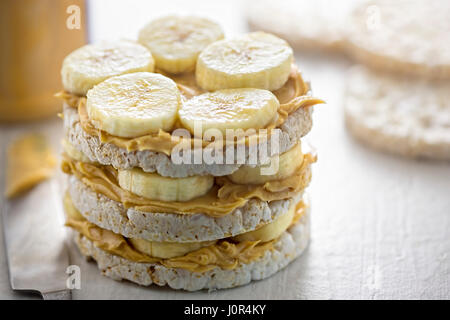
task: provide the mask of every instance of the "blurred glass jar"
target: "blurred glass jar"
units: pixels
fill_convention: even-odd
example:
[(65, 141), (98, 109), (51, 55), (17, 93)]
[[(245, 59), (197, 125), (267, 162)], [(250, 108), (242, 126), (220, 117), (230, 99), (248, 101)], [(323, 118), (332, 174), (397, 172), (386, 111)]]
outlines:
[(60, 68), (64, 57), (70, 52), (86, 43), (87, 37), (85, 0), (0, 0), (0, 9), (0, 122), (35, 120), (54, 115), (61, 109), (61, 102), (53, 96), (56, 92), (61, 90)]

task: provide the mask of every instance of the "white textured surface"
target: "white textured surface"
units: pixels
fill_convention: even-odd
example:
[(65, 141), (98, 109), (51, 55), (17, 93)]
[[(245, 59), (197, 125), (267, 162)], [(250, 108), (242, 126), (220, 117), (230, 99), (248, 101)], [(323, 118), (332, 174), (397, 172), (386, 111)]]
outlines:
[[(327, 56), (315, 56), (297, 55), (297, 61), (301, 69), (312, 82), (315, 95), (325, 99), (329, 105), (317, 106), (314, 113), (314, 127), (308, 138), (318, 150), (319, 160), (313, 167), (313, 175), (311, 195), (313, 208), (312, 217), (311, 243), (303, 255), (283, 270), (266, 280), (255, 282), (240, 288), (210, 292), (185, 293), (163, 288), (142, 288), (126, 282), (116, 282), (100, 275), (96, 265), (85, 261), (76, 250), (71, 251), (73, 262), (81, 267), (82, 276), (81, 283), (82, 289), (73, 293), (74, 299), (100, 298), (163, 299), (267, 299), (351, 299), (450, 298), (450, 162), (415, 161), (379, 153), (358, 144), (346, 133), (343, 121), (342, 103), (345, 70), (350, 63)], [(98, 16), (94, 31), (94, 39), (125, 35), (132, 36), (137, 29), (152, 17), (181, 8), (188, 12), (190, 8), (198, 8), (197, 3), (207, 4), (196, 12), (209, 14), (223, 25), (229, 35), (245, 28), (239, 8), (233, 10), (227, 7), (233, 1), (173, 1), (165, 0), (160, 6), (145, 10), (134, 1), (129, 1), (126, 7), (118, 5), (115, 1), (108, 1), (109, 5), (91, 13)], [(3, 237), (0, 239), (0, 298), (13, 298), (22, 297), (10, 291), (3, 247)], [(1, 127), (0, 140), (5, 140)], [(130, 12), (138, 12), (136, 17)]]

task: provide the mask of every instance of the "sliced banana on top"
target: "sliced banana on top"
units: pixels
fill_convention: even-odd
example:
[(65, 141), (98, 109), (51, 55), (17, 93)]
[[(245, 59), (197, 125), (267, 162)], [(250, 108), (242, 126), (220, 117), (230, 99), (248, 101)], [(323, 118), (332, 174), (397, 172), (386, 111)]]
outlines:
[(164, 177), (154, 173), (148, 173), (138, 168), (134, 168), (127, 170), (119, 170), (118, 175), (118, 182), (120, 187), (133, 193), (151, 200), (172, 201), (187, 201), (206, 194), (212, 187), (214, 183), (214, 178), (211, 176), (194, 176), (183, 178), (178, 178)]
[[(299, 143), (283, 154), (272, 157), (270, 164), (262, 166), (253, 167), (246, 165), (241, 166), (239, 169), (232, 174), (228, 176), (233, 183), (244, 184), (263, 184), (269, 181), (284, 179), (292, 175), (301, 165), (304, 157), (301, 148), (301, 144)], [(270, 168), (277, 169), (275, 173), (271, 174), (264, 174), (263, 168), (269, 169)], [(278, 162), (278, 169), (274, 165), (277, 160)]]
[(128, 239), (131, 243), (137, 250), (146, 254), (152, 257), (166, 259), (174, 258), (183, 256), (188, 253), (202, 248), (208, 246), (212, 245), (217, 241), (211, 241), (188, 243), (181, 243), (159, 242), (153, 242), (141, 239)]
[(254, 32), (232, 39), (218, 41), (208, 46), (198, 57), (196, 69), (196, 79), (198, 84), (205, 90), (212, 91), (228, 88), (258, 88), (273, 91), (282, 87), (288, 79), (291, 69), (291, 65), (293, 61), (293, 51), (287, 42), (273, 35), (262, 32)]
[(111, 77), (128, 73), (143, 71), (154, 72), (154, 60), (149, 50), (140, 44), (129, 41), (118, 41), (116, 42), (106, 42), (95, 44), (86, 45), (72, 52), (64, 59), (61, 71), (63, 85), (65, 90), (76, 95), (85, 96), (87, 91), (97, 84)]
[(171, 130), (177, 118), (178, 109), (181, 103), (181, 97), (175, 82), (160, 74), (145, 72), (138, 72), (110, 78), (99, 84), (89, 91), (87, 95), (86, 109), (90, 120), (96, 127), (114, 136), (130, 138), (157, 132), (161, 129), (167, 131)]
[(294, 218), (296, 205), (291, 204), (287, 212), (281, 216), (277, 218), (272, 222), (256, 230), (238, 235), (238, 236), (233, 237), (234, 240), (239, 241), (257, 241), (266, 242), (277, 238), (283, 234), (291, 224)]
[(160, 18), (151, 22), (142, 29), (139, 34), (138, 41), (150, 49), (156, 61), (156, 66), (161, 69), (167, 72), (176, 74), (195, 70), (196, 61), (199, 54), (203, 49), (211, 43), (218, 40), (223, 39), (224, 35), (220, 26), (214, 22), (204, 18), (193, 16), (175, 16), (173, 15)]
[(225, 138), (227, 129), (258, 129), (266, 126), (277, 117), (277, 111), (280, 105), (276, 97), (270, 91), (259, 89), (242, 88), (240, 89), (225, 89), (196, 96), (183, 104), (179, 111), (179, 118), (184, 127), (188, 129), (194, 134), (203, 133), (209, 129), (216, 129), (220, 130)]

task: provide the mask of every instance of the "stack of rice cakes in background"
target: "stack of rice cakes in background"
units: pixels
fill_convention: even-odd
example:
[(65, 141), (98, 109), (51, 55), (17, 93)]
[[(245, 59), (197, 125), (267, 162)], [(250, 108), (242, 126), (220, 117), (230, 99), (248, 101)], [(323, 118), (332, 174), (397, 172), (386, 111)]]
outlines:
[[(311, 92), (293, 62), (293, 51), (286, 42), (270, 34), (256, 32), (225, 40), (221, 27), (207, 19), (190, 16), (167, 16), (151, 22), (139, 32), (138, 42), (122, 41), (88, 45), (78, 49), (65, 58), (62, 69), (64, 109), (63, 114), (65, 134), (62, 169), (69, 177), (68, 189), (64, 199), (67, 225), (75, 231), (75, 240), (82, 254), (95, 259), (102, 274), (117, 280), (124, 279), (143, 285), (158, 284), (191, 291), (234, 287), (265, 278), (280, 270), (301, 254), (308, 243), (310, 210), (305, 191), (311, 180), (311, 165), (316, 159), (315, 155), (302, 151), (301, 140), (310, 130), (312, 107), (322, 101), (311, 96)], [(243, 136), (229, 140), (228, 132), (245, 132)], [(216, 161), (208, 161), (205, 151), (214, 146), (210, 154)], [(222, 153), (233, 156), (222, 161), (216, 157)], [(199, 149), (201, 162), (194, 159)]]
[(450, 29), (450, 3), (446, 1), (395, 1), (377, 0), (357, 7), (352, 13), (347, 35), (348, 52), (355, 60), (369, 67), (356, 66), (349, 71), (345, 102), (345, 116), (348, 129), (360, 141), (377, 149), (409, 157), (450, 160), (450, 41), (448, 41)]
[(249, 24), (253, 28), (272, 32), (287, 39), (291, 44), (298, 48), (332, 52), (342, 52), (363, 66), (354, 66), (346, 76), (347, 88), (345, 95), (344, 109), (347, 128), (360, 141), (379, 150), (409, 157), (450, 160), (450, 42), (448, 36), (450, 29), (450, 5), (448, 1), (437, 0), (425, 1), (397, 1), (381, 0), (340, 2), (324, 0), (311, 4), (306, 1), (282, 1), (265, 0), (257, 3), (250, 3), (247, 15)]

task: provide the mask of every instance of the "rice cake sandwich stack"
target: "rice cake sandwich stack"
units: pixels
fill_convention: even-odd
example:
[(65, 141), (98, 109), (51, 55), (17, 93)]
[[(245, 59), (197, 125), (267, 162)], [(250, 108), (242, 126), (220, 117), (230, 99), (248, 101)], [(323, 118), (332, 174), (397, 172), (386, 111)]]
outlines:
[(265, 278), (275, 273), (301, 254), (309, 240), (309, 206), (305, 191), (311, 179), (311, 165), (317, 157), (302, 150), (301, 138), (310, 132), (312, 107), (322, 101), (311, 96), (309, 87), (293, 63), (293, 52), (286, 42), (270, 34), (257, 32), (225, 40), (221, 27), (210, 20), (193, 16), (167, 16), (151, 22), (139, 32), (138, 42), (122, 41), (87, 45), (69, 54), (64, 61), (62, 69), (64, 109), (63, 114), (65, 134), (62, 170), (68, 174), (69, 183), (64, 202), (68, 226), (76, 232), (75, 240), (82, 254), (95, 260), (103, 274), (117, 280), (124, 279), (143, 285), (158, 284), (191, 291), (234, 287)]

